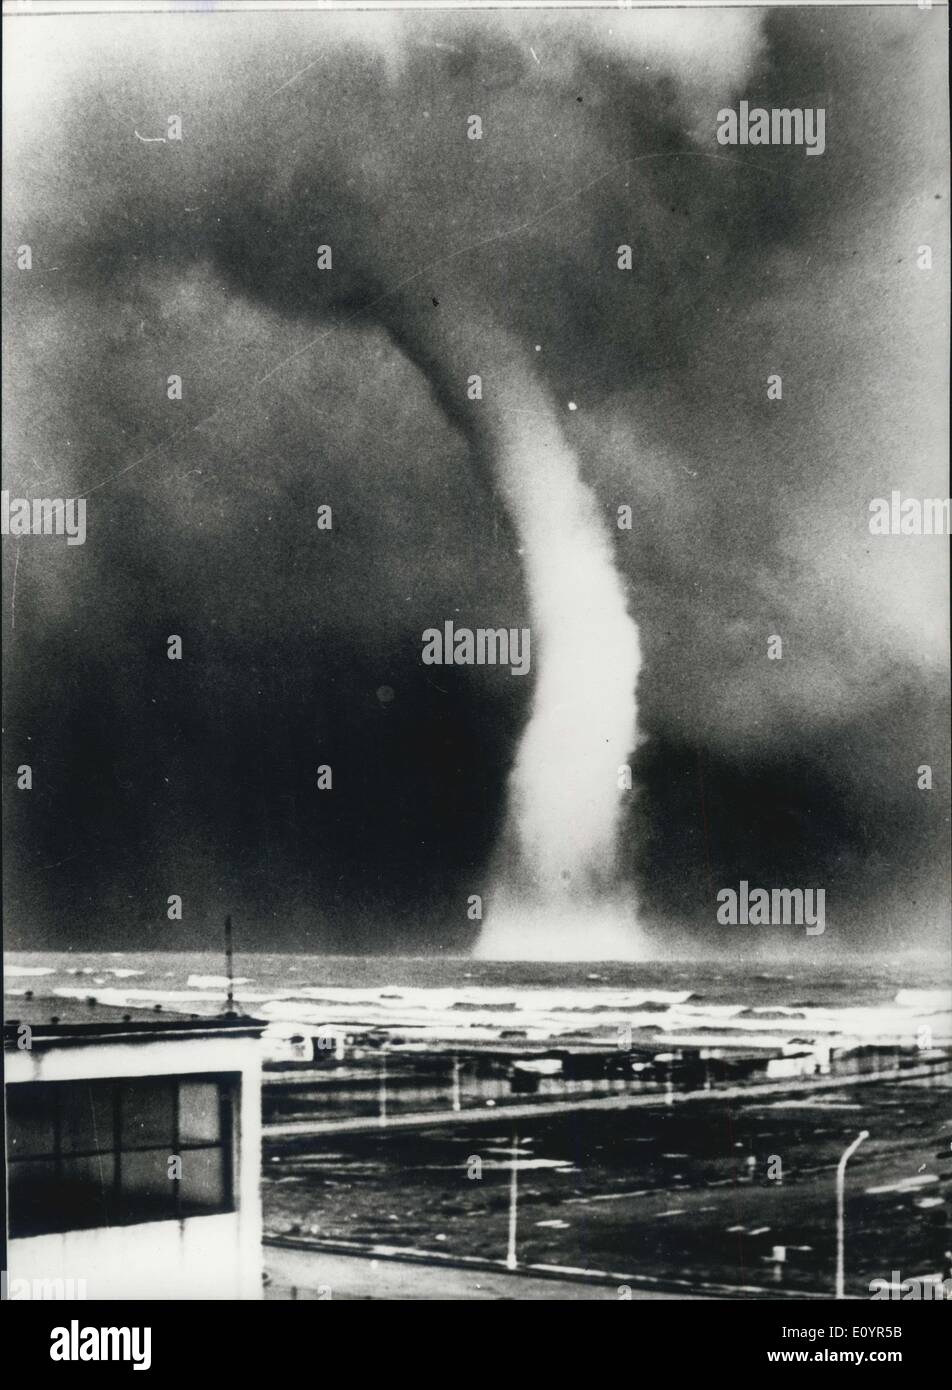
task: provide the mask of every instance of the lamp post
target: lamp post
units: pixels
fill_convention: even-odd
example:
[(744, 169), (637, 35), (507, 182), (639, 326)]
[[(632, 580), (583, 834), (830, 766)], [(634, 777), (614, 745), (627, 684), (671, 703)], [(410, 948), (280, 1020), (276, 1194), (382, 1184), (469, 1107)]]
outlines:
[(508, 1238), (506, 1265), (507, 1269), (511, 1271), (517, 1268), (516, 1244), (518, 1193), (518, 1136), (514, 1133), (513, 1137), (509, 1211)]
[(845, 1176), (846, 1166), (850, 1158), (860, 1145), (869, 1135), (869, 1131), (863, 1129), (858, 1136), (844, 1151), (838, 1162), (836, 1180), (837, 1238), (836, 1299), (845, 1298)]

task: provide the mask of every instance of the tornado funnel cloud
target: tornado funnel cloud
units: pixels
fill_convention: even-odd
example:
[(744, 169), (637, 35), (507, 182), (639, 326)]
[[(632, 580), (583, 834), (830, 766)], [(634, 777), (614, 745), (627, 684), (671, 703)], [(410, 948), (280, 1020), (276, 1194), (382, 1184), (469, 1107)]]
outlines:
[[(622, 891), (616, 853), (626, 792), (622, 774), (638, 741), (636, 691), (641, 658), (638, 627), (628, 612), (623, 584), (613, 560), (608, 515), (582, 476), (579, 461), (560, 424), (558, 409), (521, 342), (470, 304), (450, 328), (404, 312), (390, 322), (394, 338), (427, 374), (436, 393), (491, 470), (497, 492), (505, 503), (520, 550), (530, 609), (533, 690), (529, 717), (518, 746), (510, 776), (506, 814), (486, 903), (486, 919), (476, 952), (495, 958), (625, 958), (637, 953), (630, 889)], [(481, 398), (470, 401), (463, 387), (477, 369), (481, 377)]]
[(613, 560), (607, 524), (562, 431), (553, 404), (527, 367), (523, 374), (508, 373), (503, 399), (494, 405), (493, 465), (519, 539), (530, 606), (535, 678), (529, 719), (521, 738), (511, 774), (506, 819), (487, 921), (477, 950), (486, 957), (627, 957), (635, 951), (633, 913), (618, 889), (618, 834), (625, 793), (623, 771), (638, 740), (636, 690), (640, 664), (639, 630), (627, 610), (624, 588)]

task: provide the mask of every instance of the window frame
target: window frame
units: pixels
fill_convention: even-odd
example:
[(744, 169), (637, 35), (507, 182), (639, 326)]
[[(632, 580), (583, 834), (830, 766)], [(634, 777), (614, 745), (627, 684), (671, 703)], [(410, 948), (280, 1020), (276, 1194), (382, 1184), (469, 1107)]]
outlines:
[[(78, 1231), (186, 1220), (237, 1212), (239, 1188), (237, 1168), (242, 1075), (240, 1071), (155, 1073), (130, 1076), (92, 1077), (71, 1081), (59, 1080), (7, 1083), (7, 1156), (9, 1187), (9, 1239), (24, 1239)], [(19, 1229), (13, 1180), (18, 1163), (51, 1163), (57, 1186), (71, 1161), (108, 1157), (114, 1162), (108, 1204), (111, 1219), (101, 1223), (70, 1225), (68, 1212), (55, 1216), (53, 1225), (44, 1223), (41, 1229)], [(123, 1156), (130, 1154), (160, 1153), (181, 1158), (188, 1153), (211, 1151), (221, 1154), (222, 1200), (192, 1211), (182, 1196), (182, 1179), (169, 1179), (168, 1208), (160, 1213), (142, 1214), (123, 1187)], [(173, 1087), (172, 1126), (169, 1144), (128, 1144), (123, 1141), (123, 1092), (158, 1082)], [(77, 1086), (107, 1090), (111, 1112), (111, 1132), (94, 1148), (64, 1148), (64, 1097), (75, 1092)], [(52, 1111), (53, 1152), (13, 1152), (14, 1131), (9, 1103), (20, 1090), (37, 1096), (40, 1113)], [(212, 1141), (181, 1141), (182, 1087), (191, 1083), (213, 1085), (217, 1092), (219, 1139)]]

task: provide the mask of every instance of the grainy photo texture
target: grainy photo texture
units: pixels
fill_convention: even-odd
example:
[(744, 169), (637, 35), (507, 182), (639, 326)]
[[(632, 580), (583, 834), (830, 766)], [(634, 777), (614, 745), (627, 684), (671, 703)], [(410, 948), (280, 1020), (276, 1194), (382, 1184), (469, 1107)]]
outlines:
[[(949, 256), (947, 12), (943, 5), (579, 7), (131, 5), (9, 4), (5, 24), (3, 631), (7, 1298), (23, 1300), (944, 1300), (952, 1299), (947, 420)], [(84, 1327), (81, 1310), (52, 1335), (52, 1360), (150, 1360), (143, 1329)], [(826, 1359), (887, 1359), (847, 1338)]]

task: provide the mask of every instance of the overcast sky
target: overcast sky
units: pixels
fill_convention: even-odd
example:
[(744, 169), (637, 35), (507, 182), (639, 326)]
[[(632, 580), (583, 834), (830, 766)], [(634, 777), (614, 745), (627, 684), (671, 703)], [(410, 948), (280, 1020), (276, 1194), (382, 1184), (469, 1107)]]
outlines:
[[(738, 883), (825, 887), (828, 951), (891, 952), (939, 943), (946, 931), (948, 808), (946, 541), (869, 535), (871, 497), (946, 495), (948, 155), (945, 14), (907, 9), (459, 15), (18, 18), (7, 21), (6, 486), (16, 495), (88, 497), (88, 542), (4, 538), (6, 918), (8, 946), (201, 947), (231, 910), (247, 946), (457, 951), (473, 943), (466, 897), (485, 891), (511, 764), (533, 685), (497, 668), (424, 668), (420, 633), (435, 623), (521, 626), (528, 621), (522, 566), (506, 508), (439, 375), (400, 343), (399, 316), (441, 315), (451, 333), (479, 306), (526, 345), (603, 512), (643, 649), (634, 793), (624, 826), (622, 869), (656, 949), (731, 950), (713, 924), (715, 890)], [(826, 152), (717, 145), (717, 111), (739, 102), (826, 109)], [(333, 276), (316, 271), (314, 246), (333, 245)], [(158, 142), (171, 113), (182, 116), (183, 141)], [(34, 269), (16, 271), (15, 247), (30, 243)], [(171, 893), (185, 900), (182, 924), (165, 920)], [(766, 376), (782, 374), (783, 401), (767, 401)], [(333, 765), (333, 792), (318, 791), (316, 766)], [(168, 634), (183, 636), (184, 660), (166, 659)], [(615, 268), (620, 243), (634, 247), (633, 271)], [(33, 766), (33, 791), (14, 788), (20, 764)], [(168, 374), (182, 375), (184, 400), (167, 400)], [(316, 529), (318, 505), (333, 506), (333, 531)], [(783, 661), (766, 660), (769, 635), (783, 636)], [(620, 504), (634, 509), (630, 533), (613, 525)], [(934, 790), (916, 788), (920, 764), (933, 766)], [(934, 269), (917, 269), (919, 245), (934, 247)], [(472, 113), (483, 119), (483, 140), (465, 138)]]

